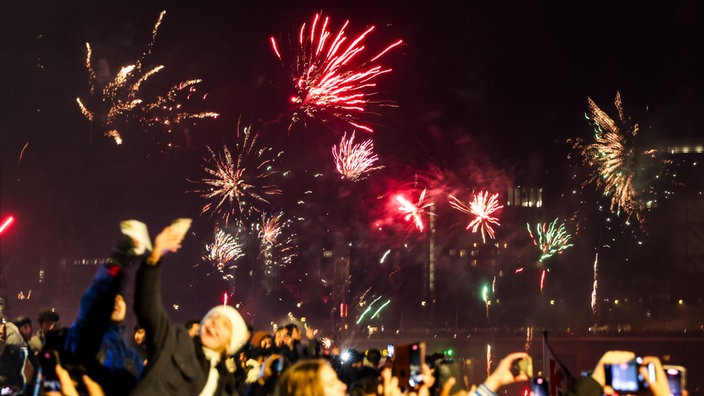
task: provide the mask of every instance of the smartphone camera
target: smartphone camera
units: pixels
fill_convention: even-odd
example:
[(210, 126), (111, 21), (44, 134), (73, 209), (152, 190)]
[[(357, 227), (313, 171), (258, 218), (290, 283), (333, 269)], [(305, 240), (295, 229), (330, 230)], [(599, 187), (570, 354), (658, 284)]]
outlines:
[(685, 383), (686, 371), (684, 367), (680, 366), (668, 365), (663, 366), (667, 379), (670, 390), (670, 394), (673, 396), (682, 396), (683, 392), (683, 389), (685, 389)]
[(413, 388), (421, 384), (422, 382), (422, 377), (423, 351), (421, 347), (420, 343), (410, 344), (409, 351), (409, 385)]
[[(639, 370), (642, 364), (642, 360), (640, 357), (630, 361), (616, 364), (604, 365), (606, 385), (611, 386), (615, 391), (620, 393), (625, 392), (636, 392), (648, 389), (648, 385)], [(651, 363), (648, 367), (650, 377), (655, 378), (654, 366)]]
[(56, 373), (56, 366), (60, 363), (57, 351), (49, 349), (44, 349), (38, 354), (38, 358), (42, 375), (44, 390), (47, 391), (61, 391), (61, 385), (58, 377)]
[(550, 395), (549, 391), (548, 382), (545, 378), (541, 377), (535, 377), (537, 378), (532, 378), (531, 382), (532, 390), (532, 396), (548, 396)]

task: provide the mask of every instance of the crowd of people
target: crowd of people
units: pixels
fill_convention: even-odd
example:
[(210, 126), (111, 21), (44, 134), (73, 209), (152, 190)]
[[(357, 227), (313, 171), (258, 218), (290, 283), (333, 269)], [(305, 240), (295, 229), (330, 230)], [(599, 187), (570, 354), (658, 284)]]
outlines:
[[(0, 381), (3, 395), (223, 395), (268, 396), (401, 395), (405, 394), (494, 396), (502, 387), (519, 382), (529, 383), (534, 375), (515, 364), (530, 358), (526, 353), (518, 352), (507, 355), (481, 385), (469, 387), (458, 373), (441, 374), (440, 366), (427, 359), (429, 364), (383, 355), (379, 349), (342, 352), (322, 342), (312, 327), (290, 323), (278, 327), (273, 333), (252, 330), (233, 306), (216, 305), (199, 320), (193, 320), (181, 325), (172, 321), (162, 305), (160, 287), (160, 270), (166, 255), (178, 251), (185, 234), (184, 228), (172, 225), (163, 229), (155, 239), (153, 248), (145, 236), (126, 233), (107, 261), (101, 265), (81, 299), (77, 317), (67, 329), (57, 326), (59, 315), (51, 309), (42, 310), (37, 317), (38, 330), (35, 334), (30, 317), (20, 316), (13, 321), (4, 320), (0, 326)], [(605, 367), (634, 360), (633, 352), (610, 351), (605, 353), (592, 372), (571, 384), (568, 393), (576, 395), (600, 395), (613, 393)], [(671, 392), (660, 361), (654, 357), (643, 358), (642, 376), (650, 393), (656, 396), (669, 396)], [(122, 294), (126, 269), (141, 255), (135, 281), (134, 310), (138, 324), (132, 333), (126, 336), (123, 325), (128, 309)]]

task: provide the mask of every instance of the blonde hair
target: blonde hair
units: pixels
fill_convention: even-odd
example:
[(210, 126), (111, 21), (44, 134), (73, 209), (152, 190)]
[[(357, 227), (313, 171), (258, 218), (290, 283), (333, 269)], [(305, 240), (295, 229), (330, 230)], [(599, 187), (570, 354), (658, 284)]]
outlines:
[(278, 381), (274, 392), (274, 396), (323, 396), (324, 392), (320, 374), (322, 367), (328, 364), (325, 360), (319, 359), (305, 359), (294, 364), (284, 372)]

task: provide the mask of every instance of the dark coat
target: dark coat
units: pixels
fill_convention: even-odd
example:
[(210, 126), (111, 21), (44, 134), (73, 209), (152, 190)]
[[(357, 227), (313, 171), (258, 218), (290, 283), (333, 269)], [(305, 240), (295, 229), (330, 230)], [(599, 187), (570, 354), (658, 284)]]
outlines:
[[(142, 379), (132, 395), (175, 395), (194, 396), (199, 395), (205, 385), (209, 371), (209, 363), (204, 354), (199, 338), (191, 339), (185, 327), (176, 325), (171, 322), (161, 303), (159, 280), (160, 264), (153, 266), (142, 263), (137, 273), (135, 291), (134, 309), (140, 325), (146, 329), (147, 365)], [(234, 375), (228, 371), (223, 360), (218, 364), (219, 378), (218, 388), (215, 395), (237, 395)]]
[(116, 296), (121, 290), (125, 277), (123, 269), (119, 266), (111, 264), (101, 264), (90, 286), (82, 296), (78, 316), (67, 332), (61, 353), (63, 362), (69, 367), (76, 365), (84, 367), (88, 375), (102, 386), (107, 395), (127, 395), (135, 386), (143, 368), (142, 358), (130, 347), (119, 326), (112, 323), (110, 319), (113, 311)]

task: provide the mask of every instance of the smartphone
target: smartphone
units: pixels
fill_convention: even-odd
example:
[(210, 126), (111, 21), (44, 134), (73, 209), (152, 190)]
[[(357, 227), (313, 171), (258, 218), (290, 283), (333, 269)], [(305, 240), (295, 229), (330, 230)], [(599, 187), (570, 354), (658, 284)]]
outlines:
[[(642, 358), (637, 358), (630, 361), (616, 364), (604, 364), (605, 378), (605, 383), (613, 388), (617, 392), (621, 393), (626, 392), (636, 392), (644, 390), (648, 388), (647, 383), (639, 371), (642, 363)], [(648, 368), (650, 378), (655, 379), (655, 374), (654, 365), (650, 364)]]
[(419, 342), (408, 345), (398, 345), (394, 347), (394, 352), (393, 375), (399, 379), (399, 386), (404, 390), (415, 388), (422, 382), (422, 367), (425, 362), (425, 343)]
[(545, 378), (541, 377), (531, 378), (532, 396), (550, 396), (548, 382)]
[(281, 374), (284, 370), (284, 359), (283, 357), (279, 357), (276, 362), (274, 366), (276, 373)]
[(61, 385), (55, 369), (58, 364), (60, 364), (59, 356), (56, 350), (49, 349), (45, 349), (39, 352), (38, 357), (42, 374), (44, 391), (61, 391)]
[(418, 386), (422, 383), (422, 367), (425, 361), (425, 343), (414, 343), (409, 346), (409, 384), (412, 389)]
[(682, 396), (683, 389), (686, 389), (686, 370), (683, 366), (669, 365), (664, 365), (663, 368), (665, 372), (670, 390), (670, 394), (673, 396)]
[(394, 356), (394, 345), (392, 344), (388, 344), (387, 347), (387, 354), (388, 358), (393, 358)]
[(176, 232), (184, 238), (186, 234), (191, 226), (192, 222), (192, 219), (188, 218), (179, 218), (174, 220), (171, 224), (171, 226)]

